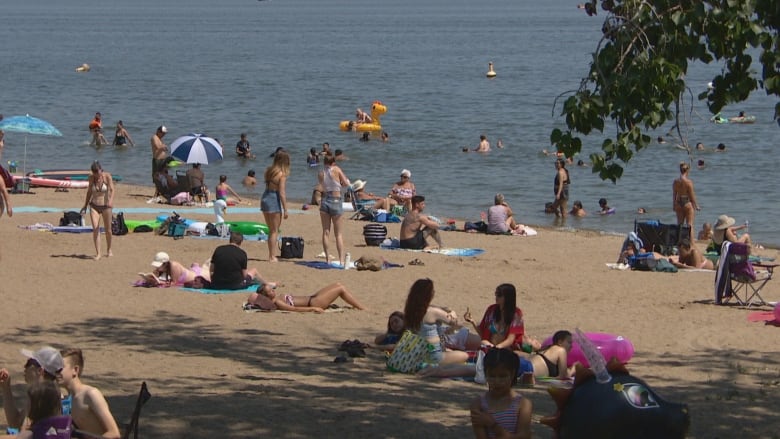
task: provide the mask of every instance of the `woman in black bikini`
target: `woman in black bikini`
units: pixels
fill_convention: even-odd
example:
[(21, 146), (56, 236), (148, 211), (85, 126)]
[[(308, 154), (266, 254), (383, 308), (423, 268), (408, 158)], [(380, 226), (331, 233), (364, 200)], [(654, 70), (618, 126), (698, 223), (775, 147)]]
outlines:
[(82, 215), (86, 213), (88, 205), (90, 209), (90, 217), (93, 229), (93, 240), (96, 252), (95, 261), (101, 258), (99, 241), (100, 227), (100, 220), (102, 216), (107, 245), (107, 256), (112, 256), (111, 243), (112, 245), (112, 233), (111, 229), (112, 219), (112, 212), (114, 189), (112, 176), (108, 173), (103, 171), (102, 167), (98, 161), (94, 161), (91, 167), (92, 174), (89, 176), (87, 193), (84, 206), (80, 212)]
[(572, 335), (569, 331), (561, 330), (554, 333), (552, 344), (532, 354), (529, 359), (533, 367), (533, 372), (535, 377), (556, 377), (562, 379), (568, 379), (573, 375), (574, 367), (567, 367), (568, 355), (572, 347)]
[(276, 294), (277, 282), (260, 283), (256, 293), (251, 293), (245, 306), (248, 309), (260, 309), (268, 311), (277, 310), (300, 312), (308, 312), (323, 313), (336, 299), (340, 298), (357, 310), (367, 310), (364, 306), (360, 303), (344, 285), (338, 282), (328, 285), (310, 296), (301, 296), (286, 294)]

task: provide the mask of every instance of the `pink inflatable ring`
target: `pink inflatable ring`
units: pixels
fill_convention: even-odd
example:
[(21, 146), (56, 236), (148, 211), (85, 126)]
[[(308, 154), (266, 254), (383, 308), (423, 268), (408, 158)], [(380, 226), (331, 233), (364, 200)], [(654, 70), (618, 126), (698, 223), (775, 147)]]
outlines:
[[(585, 333), (586, 337), (596, 346), (607, 362), (614, 356), (620, 363), (627, 363), (633, 356), (634, 352), (634, 348), (631, 342), (622, 336), (605, 333)], [(588, 361), (577, 342), (573, 340), (573, 346), (567, 357), (568, 366), (572, 366), (577, 361), (586, 367), (590, 367)], [(552, 337), (548, 337), (541, 345), (547, 346), (552, 344)]]

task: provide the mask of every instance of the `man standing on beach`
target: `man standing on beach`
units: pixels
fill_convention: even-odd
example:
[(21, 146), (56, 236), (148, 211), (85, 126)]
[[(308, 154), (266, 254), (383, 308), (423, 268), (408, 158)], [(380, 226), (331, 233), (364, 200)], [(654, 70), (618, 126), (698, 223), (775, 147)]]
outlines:
[(154, 134), (151, 138), (151, 145), (153, 158), (152, 167), (152, 177), (153, 185), (157, 180), (157, 175), (163, 168), (165, 164), (165, 160), (168, 155), (168, 147), (162, 140), (163, 136), (167, 133), (167, 128), (164, 126), (159, 126)]
[(427, 245), (426, 238), (430, 235), (436, 242), (439, 249), (443, 247), (438, 228), (439, 224), (422, 213), (425, 207), (425, 198), (420, 195), (416, 195), (411, 198), (412, 210), (405, 216), (401, 226), (400, 239), (400, 247), (407, 249), (416, 249), (420, 250), (433, 248)]

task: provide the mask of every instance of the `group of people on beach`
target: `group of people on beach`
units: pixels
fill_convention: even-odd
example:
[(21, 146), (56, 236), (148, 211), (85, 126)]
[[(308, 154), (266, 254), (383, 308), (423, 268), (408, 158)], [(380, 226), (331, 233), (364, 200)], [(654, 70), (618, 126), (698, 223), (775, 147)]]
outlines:
[[(476, 437), (530, 437), (532, 403), (512, 388), (520, 379), (526, 384), (532, 384), (536, 377), (550, 377), (567, 381), (573, 375), (574, 367), (568, 365), (568, 355), (572, 347), (572, 334), (564, 329), (555, 333), (550, 344), (544, 346), (536, 339), (526, 334), (522, 311), (518, 306), (517, 290), (513, 284), (501, 284), (495, 288), (495, 303), (488, 306), (479, 322), (472, 317), (468, 308), (461, 318), (450, 308), (433, 304), (436, 291), (432, 279), (417, 279), (410, 288), (403, 311), (394, 311), (389, 315), (386, 331), (376, 336), (374, 342), (379, 349), (393, 351), (406, 330), (426, 341), (430, 345), (429, 352), (415, 369), (420, 377), (441, 377), (462, 376), (474, 378), (478, 382), (488, 384), (488, 391), (473, 401), (470, 407), (472, 424)], [(476, 362), (469, 361), (469, 352), (479, 352)], [(477, 333), (469, 331), (470, 325)]]
[(105, 398), (100, 390), (83, 382), (82, 377), (84, 369), (84, 355), (81, 349), (71, 348), (60, 350), (47, 346), (34, 351), (22, 348), (21, 353), (26, 359), (23, 368), (24, 380), (27, 386), (25, 405), (19, 407), (13, 394), (11, 383), (11, 374), (8, 369), (0, 368), (0, 394), (8, 427), (7, 433), (18, 439), (34, 439), (47, 437), (60, 438), (82, 437), (120, 438), (121, 432)]

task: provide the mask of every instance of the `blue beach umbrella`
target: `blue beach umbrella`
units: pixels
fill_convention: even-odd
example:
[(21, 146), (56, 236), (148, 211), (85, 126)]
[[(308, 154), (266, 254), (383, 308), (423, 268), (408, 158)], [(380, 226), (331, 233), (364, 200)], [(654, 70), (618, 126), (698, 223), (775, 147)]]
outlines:
[(23, 175), (25, 175), (26, 167), (27, 134), (58, 136), (62, 136), (62, 133), (50, 123), (41, 119), (33, 117), (28, 114), (24, 116), (14, 116), (0, 120), (0, 130), (11, 132), (25, 133), (24, 148)]
[(171, 156), (189, 164), (197, 163), (204, 164), (223, 159), (223, 148), (215, 139), (196, 133), (177, 138), (170, 144)]

